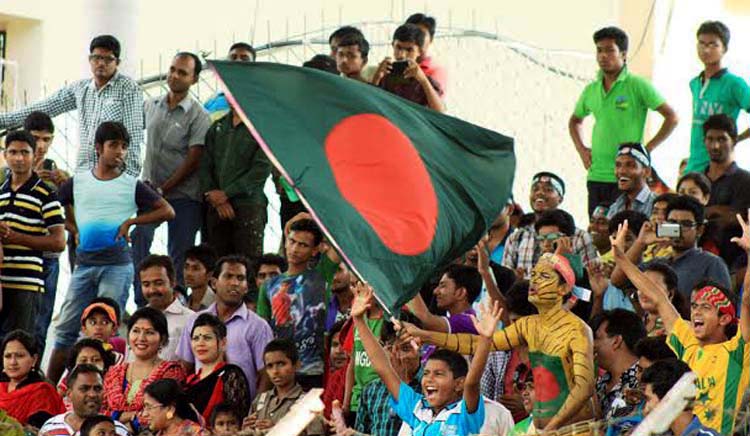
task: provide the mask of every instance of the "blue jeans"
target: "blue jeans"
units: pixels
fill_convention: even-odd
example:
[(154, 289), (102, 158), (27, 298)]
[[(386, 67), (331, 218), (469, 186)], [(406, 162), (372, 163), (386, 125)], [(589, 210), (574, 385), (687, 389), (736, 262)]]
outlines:
[(55, 345), (56, 348), (68, 348), (75, 344), (80, 334), (81, 326), (80, 318), (85, 307), (89, 305), (91, 300), (96, 297), (108, 297), (114, 299), (120, 306), (121, 313), (123, 313), (127, 299), (129, 288), (133, 280), (134, 271), (132, 263), (110, 265), (77, 265), (71, 277), (69, 288), (62, 306), (59, 321), (57, 325)]
[[(168, 238), (167, 251), (173, 261), (176, 274), (177, 284), (183, 285), (184, 253), (195, 244), (196, 235), (202, 224), (202, 203), (197, 201), (184, 199), (172, 199), (168, 201), (175, 211), (175, 218), (167, 223), (168, 229)], [(132, 250), (134, 265), (136, 269), (141, 261), (150, 254), (151, 247), (157, 225), (137, 225), (132, 234)], [(147, 303), (142, 294), (139, 277), (136, 275), (134, 279), (134, 297), (137, 307), (144, 307)]]
[(59, 258), (45, 258), (43, 266), (45, 274), (44, 285), (45, 291), (37, 300), (37, 317), (35, 327), (35, 336), (42, 351), (45, 347), (48, 329), (50, 324), (57, 292), (58, 279), (59, 275)]

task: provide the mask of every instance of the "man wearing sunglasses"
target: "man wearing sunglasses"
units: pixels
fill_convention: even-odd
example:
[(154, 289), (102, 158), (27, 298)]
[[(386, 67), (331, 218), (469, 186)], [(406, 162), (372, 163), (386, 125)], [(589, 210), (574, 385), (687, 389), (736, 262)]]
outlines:
[(126, 173), (138, 177), (141, 169), (140, 150), (144, 137), (143, 94), (136, 81), (117, 72), (120, 62), (120, 42), (112, 35), (101, 35), (94, 38), (90, 44), (89, 62), (92, 74), (92, 78), (78, 80), (62, 88), (48, 97), (19, 110), (0, 114), (0, 128), (10, 128), (22, 125), (25, 119), (31, 112), (40, 111), (52, 117), (78, 109), (80, 147), (79, 148), (76, 169), (92, 169), (97, 161), (94, 145), (95, 131), (102, 122), (109, 121), (121, 122), (126, 128), (131, 139), (124, 163)]

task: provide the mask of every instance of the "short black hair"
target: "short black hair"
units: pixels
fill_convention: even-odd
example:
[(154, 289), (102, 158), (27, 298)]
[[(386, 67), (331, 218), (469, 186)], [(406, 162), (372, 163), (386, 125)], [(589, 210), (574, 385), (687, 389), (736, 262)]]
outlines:
[(609, 221), (608, 226), (608, 231), (610, 235), (616, 233), (619, 225), (624, 223), (626, 219), (628, 222), (628, 229), (634, 233), (637, 237), (644, 223), (650, 219), (646, 215), (641, 212), (633, 210), (622, 210), (614, 215)]
[(351, 34), (340, 38), (337, 47), (358, 46), (360, 52), (362, 57), (365, 62), (368, 60), (368, 56), (370, 48), (370, 44), (364, 36)]
[(593, 38), (595, 43), (599, 42), (605, 39), (613, 39), (621, 52), (627, 52), (629, 42), (627, 34), (621, 29), (617, 27), (611, 26), (609, 27), (605, 27), (598, 30), (594, 33)]
[(135, 311), (128, 320), (127, 325), (127, 330), (129, 334), (136, 322), (142, 319), (149, 321), (160, 336), (160, 342), (162, 346), (166, 345), (169, 340), (168, 324), (165, 315), (159, 310), (146, 306)]
[(103, 372), (97, 367), (91, 364), (81, 364), (73, 367), (66, 379), (66, 384), (68, 389), (72, 389), (73, 385), (77, 379), (79, 375), (84, 374), (96, 374), (103, 378)]
[(533, 304), (528, 301), (529, 281), (525, 280), (518, 280), (508, 290), (505, 296), (507, 309), (508, 311), (521, 316), (528, 316), (538, 314), (538, 309)]
[(356, 28), (357, 27), (347, 25), (340, 27), (330, 34), (328, 41), (330, 46), (334, 39), (340, 39), (346, 36), (351, 35), (355, 35), (364, 36), (360, 29)]
[(662, 260), (656, 259), (644, 264), (642, 270), (644, 271), (654, 271), (662, 276), (668, 292), (671, 291), (678, 293), (679, 277), (674, 269), (669, 264)]
[(607, 325), (605, 329), (606, 334), (610, 337), (617, 336), (621, 336), (629, 351), (634, 352), (637, 342), (648, 335), (642, 320), (636, 313), (625, 309), (618, 308), (609, 311), (605, 311), (593, 317), (591, 321), (591, 327), (594, 332), (606, 321)]
[(726, 51), (728, 50), (728, 46), (730, 41), (731, 35), (729, 28), (723, 23), (719, 21), (704, 21), (699, 27), (696, 33), (696, 38), (702, 34), (711, 34), (717, 36), (722, 42)]
[(669, 204), (680, 195), (673, 192), (668, 192), (659, 195), (655, 197), (654, 202), (655, 203), (662, 202), (666, 202)]
[(452, 264), (446, 268), (444, 274), (445, 274), (456, 283), (457, 288), (465, 287), (467, 294), (467, 300), (469, 304), (472, 304), (477, 298), (481, 292), (483, 282), (481, 276), (476, 268), (471, 266)]
[(228, 414), (233, 416), (237, 422), (238, 425), (241, 426), (243, 418), (240, 414), (239, 410), (233, 403), (227, 402), (222, 402), (214, 407), (209, 420), (210, 427), (214, 428), (217, 417), (221, 414)]
[(704, 206), (700, 204), (697, 200), (689, 196), (683, 195), (679, 195), (668, 204), (666, 213), (667, 217), (673, 210), (686, 211), (691, 212), (693, 215), (695, 220), (699, 225), (704, 224), (705, 218), (705, 213)]
[(99, 296), (101, 297), (96, 297), (90, 301), (89, 305), (97, 303), (102, 303), (110, 307), (114, 310), (118, 323), (120, 322), (120, 307), (118, 303), (113, 299), (109, 297)]
[(705, 196), (710, 195), (711, 191), (711, 182), (705, 174), (698, 172), (689, 172), (681, 176), (677, 184), (677, 190), (679, 190), (680, 185), (687, 180), (693, 181), (698, 187)]
[(227, 330), (226, 326), (217, 316), (210, 313), (202, 313), (196, 318), (191, 331), (191, 338), (194, 333), (196, 328), (206, 326), (211, 328), (219, 341), (227, 337)]
[(438, 349), (429, 356), (428, 360), (436, 360), (444, 362), (447, 364), (452, 373), (454, 378), (466, 377), (468, 370), (468, 365), (466, 359), (460, 354), (454, 351), (443, 349)]
[(317, 54), (307, 61), (302, 64), (303, 67), (315, 69), (330, 73), (336, 75), (340, 74), (339, 73), (335, 59), (330, 56), (323, 54)]
[(170, 378), (164, 378), (155, 381), (146, 387), (144, 392), (153, 398), (163, 406), (174, 406), (176, 415), (183, 419), (188, 419), (198, 423), (198, 418), (197, 413), (177, 381)]
[(666, 340), (667, 340), (666, 336), (662, 335), (661, 336), (645, 337), (639, 340), (637, 343), (634, 351), (637, 356), (645, 358), (652, 362), (665, 359), (675, 359), (676, 355), (667, 344)]
[(95, 133), (95, 144), (102, 145), (107, 141), (113, 140), (122, 141), (129, 145), (131, 140), (130, 135), (125, 126), (121, 122), (113, 121), (105, 121), (98, 126)]
[(92, 54), (95, 48), (100, 48), (105, 49), (111, 51), (116, 58), (120, 58), (121, 51), (121, 47), (119, 42), (114, 36), (110, 35), (99, 35), (92, 39), (89, 50)]
[[(115, 358), (111, 353), (105, 350), (102, 342), (96, 339), (90, 338), (85, 338), (78, 340), (68, 353), (66, 364), (67, 371), (72, 371), (77, 366), (76, 361), (79, 354), (85, 348), (91, 348), (97, 351), (100, 355), (104, 363), (104, 371), (100, 371), (103, 375), (115, 362)], [(68, 382), (68, 386), (70, 386), (70, 382)]]
[(252, 61), (256, 61), (257, 54), (256, 50), (252, 45), (245, 42), (236, 42), (230, 46), (229, 51), (230, 52), (236, 49), (242, 49), (247, 51), (251, 53)]
[(672, 359), (658, 360), (651, 366), (642, 373), (640, 382), (642, 386), (651, 385), (651, 389), (656, 396), (661, 400), (685, 373), (692, 371), (686, 362), (674, 358)]
[(8, 146), (13, 142), (23, 142), (28, 144), (34, 152), (36, 149), (36, 140), (30, 132), (26, 130), (21, 129), (11, 131), (6, 135), (5, 142), (5, 149), (7, 150)]
[(177, 285), (174, 265), (171, 258), (165, 255), (151, 254), (139, 262), (137, 272), (140, 279), (140, 273), (145, 270), (154, 267), (160, 267), (164, 268), (169, 278), (173, 285)]
[(51, 119), (49, 115), (43, 112), (39, 111), (33, 111), (25, 118), (24, 122), (23, 129), (29, 132), (33, 131), (45, 131), (53, 134), (55, 130), (54, 124)]
[(734, 144), (736, 144), (738, 138), (738, 134), (736, 124), (732, 118), (725, 114), (716, 114), (708, 117), (702, 125), (704, 137), (709, 130), (720, 130), (726, 132), (731, 138)]
[(393, 35), (393, 41), (407, 42), (411, 42), (417, 44), (420, 48), (423, 47), (424, 43), (425, 36), (421, 29), (417, 26), (413, 24), (403, 24), (396, 29)]
[(237, 264), (241, 265), (245, 267), (246, 275), (253, 271), (250, 269), (249, 260), (244, 256), (235, 254), (231, 255), (223, 256), (216, 261), (214, 267), (213, 273), (213, 277), (218, 279), (221, 273), (224, 264)]
[(202, 63), (199, 57), (195, 53), (184, 51), (176, 53), (175, 58), (180, 57), (188, 57), (193, 59), (194, 63), (194, 73), (195, 77), (199, 77), (202, 70)]
[(95, 416), (85, 418), (82, 423), (80, 429), (80, 436), (94, 436), (90, 433), (97, 425), (105, 422), (109, 422), (114, 426), (115, 424), (113, 419), (109, 416), (100, 414)]
[(290, 339), (284, 338), (278, 338), (269, 342), (266, 346), (263, 353), (264, 355), (271, 352), (280, 352), (284, 353), (287, 358), (289, 358), (292, 364), (296, 364), (299, 360), (299, 355), (296, 344)]
[(291, 224), (289, 231), (291, 233), (292, 231), (301, 232), (310, 232), (313, 236), (313, 243), (316, 247), (322, 242), (323, 236), (322, 232), (317, 224), (314, 220), (308, 218), (304, 218), (296, 221)]
[(434, 17), (428, 16), (422, 13), (415, 13), (407, 18), (406, 23), (425, 26), (428, 30), (431, 39), (434, 39), (436, 28), (436, 21)]
[(217, 256), (216, 250), (212, 246), (205, 244), (195, 246), (191, 247), (186, 250), (184, 256), (185, 259), (193, 259), (201, 263), (210, 275), (212, 273), (216, 262)]
[(561, 209), (553, 209), (542, 212), (534, 224), (534, 227), (537, 233), (538, 233), (541, 228), (547, 226), (554, 226), (558, 228), (560, 232), (569, 237), (573, 236), (575, 232), (575, 222), (573, 216)]
[(260, 269), (261, 265), (274, 265), (279, 267), (280, 271), (284, 272), (287, 270), (288, 266), (286, 259), (279, 255), (274, 253), (266, 253), (259, 257), (255, 264), (253, 271), (254, 275), (257, 275)]

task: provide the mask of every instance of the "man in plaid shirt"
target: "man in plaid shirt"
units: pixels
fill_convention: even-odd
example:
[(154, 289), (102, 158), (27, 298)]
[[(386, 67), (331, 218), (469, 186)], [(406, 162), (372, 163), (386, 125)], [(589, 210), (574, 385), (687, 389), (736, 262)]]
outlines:
[(103, 121), (116, 121), (124, 124), (132, 140), (125, 159), (125, 172), (135, 177), (139, 176), (141, 168), (140, 151), (144, 138), (143, 94), (138, 84), (132, 79), (117, 72), (120, 61), (120, 45), (118, 40), (110, 35), (102, 35), (94, 38), (91, 42), (89, 60), (93, 78), (80, 80), (64, 87), (48, 97), (19, 110), (0, 115), (0, 128), (10, 128), (22, 125), (25, 119), (31, 112), (38, 111), (43, 112), (52, 117), (77, 109), (79, 116), (79, 146), (76, 169), (92, 169), (97, 161), (94, 145), (95, 130)]
[[(533, 222), (532, 223), (515, 231), (506, 242), (502, 261), (502, 265), (515, 271), (517, 275), (527, 278), (542, 253), (540, 245), (536, 240), (537, 235)], [(563, 180), (555, 174), (548, 172), (540, 172), (533, 177), (530, 195), (530, 202), (536, 219), (542, 212), (556, 209), (563, 200), (565, 193), (565, 185)], [(579, 255), (584, 266), (598, 257), (592, 238), (588, 233), (576, 227), (574, 234), (571, 239), (573, 254)]]

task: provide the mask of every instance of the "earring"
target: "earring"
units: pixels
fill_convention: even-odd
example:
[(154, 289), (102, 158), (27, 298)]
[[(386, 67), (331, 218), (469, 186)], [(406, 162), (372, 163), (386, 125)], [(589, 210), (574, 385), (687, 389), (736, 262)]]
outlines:
[(173, 413), (174, 412), (169, 411), (171, 412), (167, 412), (166, 416), (167, 420), (172, 420), (174, 416)]

